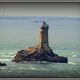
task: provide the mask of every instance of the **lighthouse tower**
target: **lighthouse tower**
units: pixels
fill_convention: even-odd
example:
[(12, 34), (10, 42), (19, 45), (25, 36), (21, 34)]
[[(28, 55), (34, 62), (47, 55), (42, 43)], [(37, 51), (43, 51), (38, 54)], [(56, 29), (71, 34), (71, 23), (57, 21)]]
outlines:
[(49, 46), (48, 39), (48, 32), (49, 26), (45, 23), (47, 22), (43, 22), (43, 24), (40, 29), (40, 48), (42, 48), (46, 45)]

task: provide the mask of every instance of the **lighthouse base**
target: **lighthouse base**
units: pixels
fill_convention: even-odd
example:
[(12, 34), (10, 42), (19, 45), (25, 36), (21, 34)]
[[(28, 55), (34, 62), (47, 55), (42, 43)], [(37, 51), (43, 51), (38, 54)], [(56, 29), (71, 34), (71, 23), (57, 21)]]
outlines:
[(11, 60), (15, 62), (28, 61), (44, 61), (58, 63), (68, 63), (68, 58), (66, 57), (59, 56), (52, 51), (53, 50), (48, 50), (47, 48), (47, 51), (44, 47), (44, 49), (35, 48), (37, 49), (35, 50), (34, 51), (35, 47), (25, 50), (18, 51), (14, 59), (15, 60)]

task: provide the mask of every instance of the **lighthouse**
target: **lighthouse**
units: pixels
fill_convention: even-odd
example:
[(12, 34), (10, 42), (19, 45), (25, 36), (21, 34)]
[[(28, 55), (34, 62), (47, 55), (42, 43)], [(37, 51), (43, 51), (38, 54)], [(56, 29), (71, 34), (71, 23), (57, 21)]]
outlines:
[(45, 23), (47, 22), (43, 22), (43, 24), (40, 28), (40, 41), (39, 45), (38, 45), (31, 47), (28, 48), (23, 50), (18, 51), (13, 61), (12, 59), (12, 61), (19, 62), (23, 61), (21, 62), (26, 61), (45, 61), (59, 63), (68, 63), (68, 61), (67, 57), (59, 56), (57, 55), (59, 54), (55, 54), (49, 45), (48, 36), (48, 32), (49, 26)]
[(40, 29), (40, 48), (42, 48), (46, 45), (47, 46), (49, 46), (48, 37), (48, 32), (49, 26), (45, 23), (47, 22), (43, 22), (43, 24)]

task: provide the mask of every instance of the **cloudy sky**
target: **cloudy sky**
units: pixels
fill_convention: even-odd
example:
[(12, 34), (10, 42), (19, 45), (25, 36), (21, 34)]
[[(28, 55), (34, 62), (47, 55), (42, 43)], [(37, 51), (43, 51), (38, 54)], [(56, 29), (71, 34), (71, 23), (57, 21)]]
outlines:
[(80, 17), (80, 3), (0, 3), (0, 16), (53, 16), (68, 17)]

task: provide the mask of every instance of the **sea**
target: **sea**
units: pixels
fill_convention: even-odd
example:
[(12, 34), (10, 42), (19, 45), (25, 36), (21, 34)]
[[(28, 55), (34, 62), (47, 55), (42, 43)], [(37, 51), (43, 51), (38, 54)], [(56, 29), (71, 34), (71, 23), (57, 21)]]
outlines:
[[(8, 65), (6, 66), (0, 66), (0, 77), (5, 77), (3, 78), (10, 77), (16, 77), (22, 78), (20, 77), (32, 78), (48, 78), (46, 77), (53, 78), (70, 78), (74, 77), (75, 78), (79, 78), (80, 76), (80, 18), (78, 17), (62, 17), (46, 16), (48, 17), (40, 16), (0, 16), (0, 62), (5, 63)], [(58, 56), (63, 56), (68, 58), (68, 63), (57, 63), (41, 61), (31, 62), (22, 62), (18, 63), (12, 62), (17, 52), (17, 51), (25, 49), (29, 47), (35, 46), (35, 45), (39, 44), (40, 40), (40, 27), (42, 26), (43, 22), (44, 20), (49, 26), (49, 45), (53, 50), (54, 53), (60, 55)]]

